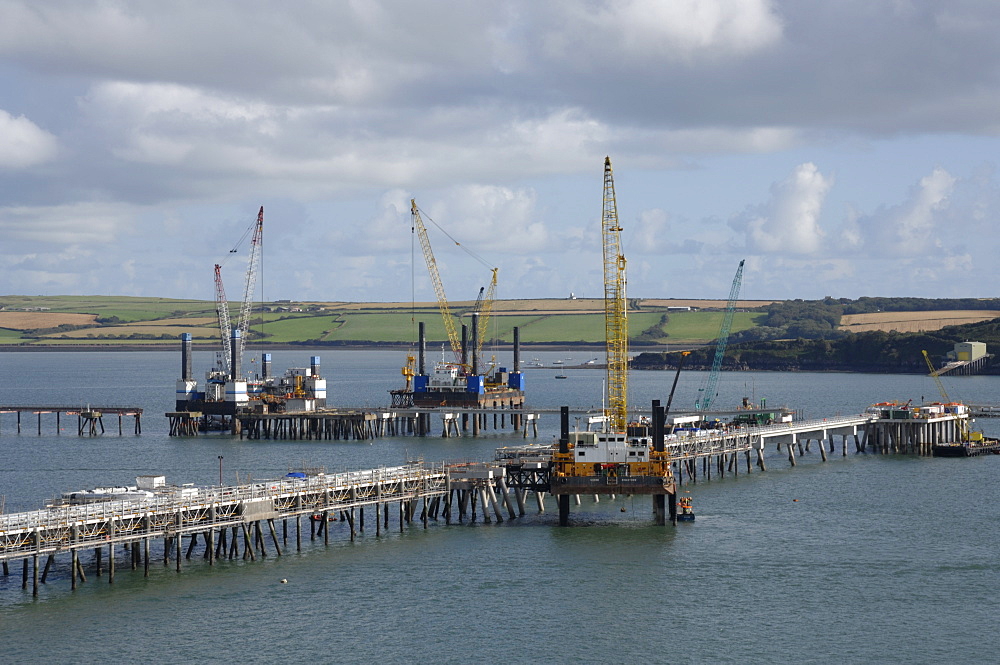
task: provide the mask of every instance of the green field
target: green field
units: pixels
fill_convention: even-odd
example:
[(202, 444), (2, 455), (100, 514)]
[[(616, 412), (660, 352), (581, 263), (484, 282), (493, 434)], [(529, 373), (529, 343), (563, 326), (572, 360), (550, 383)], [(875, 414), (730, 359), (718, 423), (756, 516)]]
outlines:
[[(0, 344), (69, 346), (73, 344), (146, 346), (171, 343), (183, 332), (189, 332), (199, 344), (215, 343), (218, 338), (214, 303), (205, 301), (103, 296), (70, 296), (48, 297), (0, 296), (3, 312), (27, 312), (45, 323), (33, 330), (0, 329)], [(446, 335), (440, 311), (431, 303), (283, 303), (256, 305), (250, 338), (264, 344), (285, 345), (295, 343), (364, 343), (409, 344), (417, 340), (417, 322), (424, 322), (428, 341), (445, 342)], [(497, 301), (487, 326), (487, 339), (511, 343), (513, 327), (519, 327), (522, 342), (544, 344), (602, 343), (606, 334), (601, 300), (550, 300)], [(631, 339), (652, 344), (704, 344), (716, 338), (724, 315), (722, 311), (670, 311), (667, 324), (662, 324), (665, 307), (644, 305), (628, 314)], [(732, 324), (733, 332), (759, 325), (760, 312), (736, 312)], [(453, 310), (456, 331), (460, 334), (462, 323), (471, 328), (470, 303), (456, 303)], [(70, 314), (94, 314), (105, 324), (61, 325), (60, 317)], [(230, 314), (234, 323), (239, 313), (231, 303)]]
[[(672, 343), (676, 340), (691, 341), (699, 340), (705, 342), (711, 341), (718, 336), (724, 317), (724, 312), (691, 312), (670, 313), (669, 322), (664, 328), (667, 335), (662, 341), (666, 343)], [(763, 318), (764, 314), (757, 312), (734, 312), (730, 332), (735, 332), (759, 326), (759, 320)]]
[(154, 320), (167, 317), (174, 313), (179, 315), (194, 316), (215, 315), (215, 303), (205, 301), (115, 296), (0, 296), (0, 304), (11, 310), (27, 307), (46, 308), (53, 312), (82, 313), (93, 314), (101, 318), (116, 317), (123, 321), (131, 321)]

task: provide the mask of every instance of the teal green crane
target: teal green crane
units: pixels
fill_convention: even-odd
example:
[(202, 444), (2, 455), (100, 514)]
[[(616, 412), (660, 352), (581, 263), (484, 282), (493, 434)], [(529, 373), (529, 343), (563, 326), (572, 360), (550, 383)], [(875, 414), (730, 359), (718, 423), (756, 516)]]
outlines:
[(717, 341), (715, 354), (710, 372), (705, 386), (699, 390), (699, 396), (694, 408), (704, 411), (708, 410), (714, 398), (722, 362), (730, 333), (735, 307), (741, 286), (744, 264), (745, 260), (741, 260), (733, 281), (723, 321)]

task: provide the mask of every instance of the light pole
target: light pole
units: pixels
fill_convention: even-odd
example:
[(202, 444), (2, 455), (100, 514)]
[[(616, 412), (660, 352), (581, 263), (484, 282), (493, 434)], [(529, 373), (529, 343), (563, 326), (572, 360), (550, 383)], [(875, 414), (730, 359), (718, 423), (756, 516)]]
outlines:
[(219, 483), (221, 487), (223, 484), (223, 456), (219, 455), (218, 457), (219, 463)]

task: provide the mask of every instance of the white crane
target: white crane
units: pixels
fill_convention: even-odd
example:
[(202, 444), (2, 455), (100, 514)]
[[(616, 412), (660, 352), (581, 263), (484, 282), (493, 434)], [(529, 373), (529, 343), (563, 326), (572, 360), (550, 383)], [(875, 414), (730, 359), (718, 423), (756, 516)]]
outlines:
[(240, 332), (239, 345), (237, 350), (238, 356), (242, 360), (249, 328), (251, 315), (253, 294), (261, 257), (261, 252), (264, 210), (261, 205), (253, 231), (247, 269), (244, 293), (237, 328)]
[(215, 263), (215, 287), (217, 315), (221, 345), (220, 350), (216, 352), (216, 366), (228, 376), (231, 370), (230, 364), (229, 341), (231, 333), (231, 326), (228, 306), (221, 275), (221, 265)]

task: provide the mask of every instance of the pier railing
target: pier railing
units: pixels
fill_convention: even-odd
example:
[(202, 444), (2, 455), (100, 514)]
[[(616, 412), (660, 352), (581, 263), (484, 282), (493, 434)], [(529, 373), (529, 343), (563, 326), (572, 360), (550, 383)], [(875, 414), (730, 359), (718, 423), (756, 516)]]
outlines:
[(325, 510), (334, 511), (386, 501), (394, 501), (439, 495), (445, 492), (447, 473), (442, 463), (433, 467), (410, 465), (296, 478), (284, 478), (225, 487), (173, 487), (147, 499), (110, 500), (78, 505), (55, 505), (39, 510), (0, 515), (0, 560), (50, 553), (94, 543), (124, 542), (171, 533), (180, 534), (257, 519), (293, 517)]

